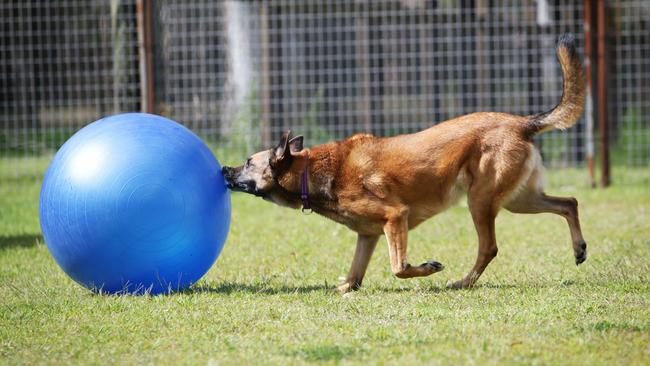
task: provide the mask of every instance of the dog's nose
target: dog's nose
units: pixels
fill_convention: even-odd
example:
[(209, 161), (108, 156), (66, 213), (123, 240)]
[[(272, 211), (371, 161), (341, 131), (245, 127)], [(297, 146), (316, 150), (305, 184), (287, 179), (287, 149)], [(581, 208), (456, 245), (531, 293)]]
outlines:
[(226, 186), (231, 189), (233, 188), (232, 177), (233, 173), (232, 175), (233, 168), (225, 166), (222, 169), (222, 174), (226, 183)]
[(222, 175), (224, 179), (229, 187), (232, 185), (235, 175), (235, 168), (224, 166), (222, 169)]

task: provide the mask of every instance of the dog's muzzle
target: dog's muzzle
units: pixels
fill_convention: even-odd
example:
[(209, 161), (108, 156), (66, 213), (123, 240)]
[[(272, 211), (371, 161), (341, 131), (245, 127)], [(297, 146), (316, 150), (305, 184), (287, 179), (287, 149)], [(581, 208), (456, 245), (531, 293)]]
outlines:
[(236, 191), (252, 194), (256, 196), (264, 197), (264, 193), (257, 189), (255, 182), (251, 180), (241, 181), (239, 178), (239, 170), (241, 169), (224, 166), (222, 169), (222, 174), (226, 182), (227, 188)]
[(232, 189), (234, 185), (234, 171), (235, 169), (230, 167), (224, 166), (221, 171), (224, 178), (229, 189)]
[(242, 190), (248, 185), (243, 185), (237, 181), (238, 172), (237, 171), (238, 169), (226, 166), (222, 167), (222, 174), (226, 182), (227, 188), (234, 190)]

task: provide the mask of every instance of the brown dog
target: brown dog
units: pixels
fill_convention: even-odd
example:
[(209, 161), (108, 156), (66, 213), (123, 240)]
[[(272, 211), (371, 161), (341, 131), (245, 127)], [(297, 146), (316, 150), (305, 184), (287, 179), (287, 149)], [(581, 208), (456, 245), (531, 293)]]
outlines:
[(583, 72), (571, 34), (559, 37), (557, 52), (564, 78), (562, 102), (549, 112), (528, 116), (484, 112), (470, 114), (441, 123), (417, 133), (384, 138), (363, 134), (355, 135), (344, 141), (332, 142), (304, 149), (302, 136), (291, 138), (289, 131), (284, 135), (277, 147), (252, 155), (244, 165), (236, 168), (224, 167), (223, 172), (229, 188), (253, 194), (278, 204), (295, 208), (302, 206), (347, 226), (358, 233), (357, 247), (347, 280), (337, 288), (343, 293), (359, 288), (379, 237), (386, 234), (392, 271), (399, 278), (427, 276), (444, 269), (440, 263), (431, 261), (413, 267), (407, 260), (407, 243), (408, 231), (453, 204), (463, 193), (467, 194), (468, 204), (478, 235), (479, 248), (476, 262), (467, 276), (451, 285), (456, 288), (471, 287), (497, 253), (495, 233), (495, 219), (501, 206), (515, 213), (533, 213), (550, 212), (563, 216), (569, 224), (576, 264), (586, 260), (586, 245), (581, 233), (576, 199), (547, 196), (543, 190), (543, 167), (540, 155), (531, 140), (536, 134), (554, 129), (565, 129), (573, 125), (582, 114), (585, 88)]

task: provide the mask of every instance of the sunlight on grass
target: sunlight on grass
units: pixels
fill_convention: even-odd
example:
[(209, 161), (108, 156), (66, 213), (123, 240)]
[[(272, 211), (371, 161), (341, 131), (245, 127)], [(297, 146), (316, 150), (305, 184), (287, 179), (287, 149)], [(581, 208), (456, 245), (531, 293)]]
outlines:
[(233, 194), (232, 224), (225, 250), (208, 274), (190, 290), (165, 297), (96, 296), (71, 281), (55, 264), (42, 241), (38, 225), (37, 207), (40, 179), (48, 159), (30, 161), (32, 173), (14, 174), (6, 160), (0, 166), (0, 359), (2, 364), (93, 364), (101, 363), (207, 364), (400, 363), (457, 364), (650, 364), (650, 174), (647, 169), (614, 170), (626, 182), (607, 189), (589, 189), (585, 170), (566, 169), (549, 172), (549, 194), (574, 196), (579, 200), (583, 231), (590, 250), (587, 262), (577, 268), (573, 262), (568, 229), (563, 219), (552, 215), (516, 215), (503, 211), (496, 221), (500, 252), (474, 290), (447, 291), (446, 281), (458, 279), (472, 266), (476, 251), (476, 238), (468, 210), (461, 204), (419, 226), (409, 237), (409, 256), (415, 263), (432, 258), (445, 264), (446, 270), (431, 277), (404, 281), (391, 276), (385, 240), (381, 240), (361, 290), (343, 297), (329, 291), (348, 270), (354, 249), (355, 235), (345, 228), (316, 215), (306, 216), (245, 195)]

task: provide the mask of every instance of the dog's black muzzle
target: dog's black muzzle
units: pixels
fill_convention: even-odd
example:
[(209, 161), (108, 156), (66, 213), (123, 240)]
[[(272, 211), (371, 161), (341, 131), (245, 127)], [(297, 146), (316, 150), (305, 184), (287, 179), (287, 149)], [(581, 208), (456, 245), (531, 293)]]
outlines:
[(224, 178), (226, 182), (228, 188), (231, 189), (234, 187), (235, 168), (224, 166), (221, 171)]
[(241, 169), (242, 168), (235, 168), (224, 166), (222, 169), (222, 174), (226, 182), (227, 187), (232, 190), (242, 191), (249, 185), (244, 185), (237, 181), (237, 178)]
[(233, 191), (235, 191), (247, 193), (262, 197), (264, 196), (263, 192), (258, 190), (254, 181), (250, 180), (243, 181), (239, 180), (239, 175), (242, 168), (235, 168), (224, 166), (222, 169), (222, 174), (226, 182), (227, 187)]

